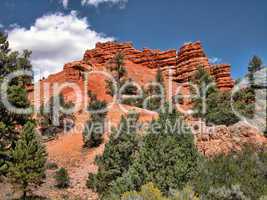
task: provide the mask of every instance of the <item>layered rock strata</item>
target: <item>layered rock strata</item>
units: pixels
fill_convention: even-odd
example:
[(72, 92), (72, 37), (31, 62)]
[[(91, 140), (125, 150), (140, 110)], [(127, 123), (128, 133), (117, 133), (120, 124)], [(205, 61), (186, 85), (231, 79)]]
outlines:
[(126, 59), (136, 64), (144, 66), (148, 68), (155, 69), (160, 68), (164, 73), (167, 77), (171, 73), (172, 78), (175, 82), (182, 83), (186, 83), (192, 79), (193, 75), (199, 66), (204, 67), (214, 78), (219, 88), (224, 91), (230, 90), (233, 86), (234, 82), (231, 77), (231, 66), (227, 64), (222, 64), (214, 65), (210, 63), (208, 58), (205, 53), (200, 42), (191, 43), (187, 43), (182, 46), (178, 52), (175, 50), (162, 51), (158, 50), (153, 50), (145, 48), (143, 51), (138, 50), (133, 47), (132, 43), (124, 43), (109, 42), (105, 43), (98, 43), (95, 49), (86, 51), (84, 55), (83, 61), (91, 64), (95, 66), (102, 66), (107, 64), (114, 56), (118, 51), (124, 54)]
[[(232, 89), (234, 82), (231, 77), (231, 66), (227, 64), (220, 64), (216, 65), (209, 63), (209, 60), (204, 51), (200, 42), (188, 43), (184, 44), (177, 53), (176, 49), (164, 51), (147, 49), (147, 47), (141, 51), (134, 48), (132, 43), (128, 42), (124, 43), (112, 42), (108, 42), (104, 43), (97, 43), (94, 49), (86, 51), (81, 61), (77, 61), (65, 64), (63, 69), (64, 70), (58, 73), (50, 75), (47, 79), (42, 79), (39, 83), (40, 85), (57, 83), (61, 84), (69, 82), (74, 82), (81, 86), (82, 91), (84, 87), (84, 73), (93, 70), (104, 71), (108, 71), (108, 66), (110, 62), (119, 51), (125, 55), (125, 66), (128, 72), (128, 76), (139, 84), (143, 85), (154, 80), (155, 74), (158, 68), (161, 69), (164, 75), (172, 79), (173, 88), (176, 88), (180, 85), (187, 85), (192, 78), (198, 67), (201, 66), (205, 68), (214, 78), (220, 90), (225, 91)], [(108, 98), (105, 92), (105, 77), (100, 75), (95, 75), (89, 78), (88, 88), (98, 94), (104, 99)], [(73, 98), (70, 89), (65, 89), (67, 95), (70, 99)], [(33, 93), (32, 87), (28, 87), (31, 88), (30, 99), (32, 99)]]

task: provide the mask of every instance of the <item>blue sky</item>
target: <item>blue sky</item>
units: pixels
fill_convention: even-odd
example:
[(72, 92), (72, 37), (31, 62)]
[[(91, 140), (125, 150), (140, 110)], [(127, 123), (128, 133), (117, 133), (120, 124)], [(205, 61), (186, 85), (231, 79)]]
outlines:
[[(150, 47), (164, 50), (172, 48), (178, 49), (185, 42), (198, 40), (202, 41), (205, 51), (210, 58), (216, 58), (223, 63), (230, 63), (232, 67), (232, 74), (235, 79), (246, 74), (248, 62), (252, 55), (259, 55), (267, 64), (267, 0), (261, 0), (189, 0), (66, 0), (1, 0), (0, 25), (1, 29), (9, 33), (12, 47), (19, 50), (29, 48), (33, 50), (33, 64), (42, 70), (52, 68), (46, 73), (51, 73), (59, 70), (63, 63), (82, 57), (84, 49), (93, 47), (95, 42), (115, 39), (121, 41), (132, 41), (137, 48)], [(52, 39), (53, 35), (57, 39)], [(75, 47), (72, 43), (76, 43)]]

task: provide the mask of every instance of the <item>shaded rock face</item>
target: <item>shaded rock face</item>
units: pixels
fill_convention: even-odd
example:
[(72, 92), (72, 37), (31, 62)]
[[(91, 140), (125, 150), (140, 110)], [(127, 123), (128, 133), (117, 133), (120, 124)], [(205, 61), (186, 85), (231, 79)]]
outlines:
[(219, 89), (226, 91), (232, 89), (234, 82), (231, 76), (231, 66), (227, 64), (222, 64), (214, 65), (209, 63), (209, 59), (205, 54), (200, 42), (188, 43), (181, 47), (179, 51), (173, 50), (164, 51), (147, 49), (146, 48), (142, 51), (138, 50), (133, 47), (132, 43), (124, 43), (109, 42), (105, 43), (98, 43), (95, 49), (86, 51), (84, 55), (84, 62), (89, 63), (96, 67), (106, 65), (114, 55), (118, 52), (122, 52), (125, 56), (125, 58), (135, 64), (141, 65), (149, 68), (154, 69), (161, 68), (165, 75), (168, 76), (170, 73), (174, 82), (181, 83), (186, 83), (191, 80), (196, 70), (199, 66), (203, 66), (214, 78), (217, 84)]

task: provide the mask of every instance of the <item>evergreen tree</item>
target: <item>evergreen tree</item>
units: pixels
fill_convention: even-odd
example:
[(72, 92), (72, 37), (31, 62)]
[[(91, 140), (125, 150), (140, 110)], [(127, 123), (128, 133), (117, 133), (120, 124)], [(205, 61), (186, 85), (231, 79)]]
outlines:
[[(26, 122), (30, 116), (28, 115), (15, 113), (9, 110), (0, 101), (0, 176), (6, 174), (7, 170), (7, 161), (10, 160), (9, 152), (11, 148), (13, 148), (16, 141), (18, 138), (20, 130), (21, 131), (20, 127), (24, 126)], [(4, 78), (8, 76), (9, 74), (18, 70), (27, 70), (32, 72), (32, 67), (29, 59), (31, 52), (26, 50), (21, 54), (15, 51), (11, 51), (9, 47), (9, 43), (7, 39), (7, 36), (0, 32), (0, 84), (2, 84)], [(7, 96), (11, 104), (12, 104), (18, 108), (26, 108), (30, 105), (27, 99), (27, 93), (25, 87), (28, 83), (29, 85), (32, 81), (32, 77), (25, 76), (21, 76), (13, 79), (8, 86), (7, 92)], [(0, 97), (3, 95), (1, 92)]]
[(207, 71), (201, 66), (199, 66), (192, 79), (192, 84), (196, 87), (191, 87), (191, 92), (193, 95), (197, 95), (197, 97), (195, 97), (194, 96), (193, 101), (195, 112), (194, 116), (197, 117), (205, 118), (206, 112), (204, 109), (203, 104), (206, 103), (205, 98), (206, 100), (210, 94), (218, 92), (217, 91), (217, 87), (216, 89), (215, 83), (213, 79)]
[[(247, 147), (243, 147), (242, 151), (236, 152), (231, 152), (226, 155), (221, 154), (209, 159), (204, 159), (199, 167), (199, 171), (192, 181), (196, 192), (203, 197), (202, 199), (212, 200), (216, 199), (223, 200), (239, 199), (243, 200), (245, 198), (234, 198), (230, 196), (238, 194), (236, 193), (242, 194), (252, 200), (258, 199), (262, 196), (267, 195), (267, 168), (266, 170), (267, 162), (267, 151), (263, 149), (257, 149), (252, 147), (245, 146)], [(237, 188), (236, 186), (241, 186)]]
[[(39, 116), (38, 115), (39, 119), (40, 130), (43, 136), (50, 138), (54, 137), (59, 133), (63, 131), (65, 127), (63, 126), (67, 126), (69, 128), (70, 128), (74, 126), (73, 122), (75, 118), (73, 114), (67, 114), (62, 112), (61, 108), (68, 109), (72, 107), (73, 107), (73, 103), (64, 101), (64, 97), (61, 93), (58, 97), (52, 96), (48, 102), (44, 105), (41, 106)], [(54, 102), (57, 97), (59, 100), (59, 104)], [(55, 123), (54, 118), (58, 118), (58, 123)]]
[(88, 109), (90, 113), (90, 118), (86, 124), (83, 132), (83, 136), (84, 146), (87, 147), (98, 147), (103, 141), (103, 136), (105, 129), (105, 123), (107, 112), (106, 110), (107, 104), (105, 101), (101, 101), (97, 99), (95, 95), (91, 95), (90, 99), (90, 103)]
[(248, 77), (251, 87), (254, 87), (255, 85), (255, 78), (254, 76), (257, 71), (259, 71), (264, 68), (263, 65), (263, 63), (260, 57), (256, 56), (253, 56), (249, 63), (248, 72)]
[(157, 69), (156, 78), (156, 82), (162, 84), (164, 87), (164, 79), (160, 68)]
[(31, 122), (27, 122), (23, 129), (21, 137), (16, 143), (16, 147), (11, 151), (11, 155), (12, 159), (9, 163), (10, 167), (9, 168), (9, 176), (13, 182), (20, 185), (22, 189), (24, 199), (26, 196), (30, 185), (38, 186), (42, 184), (42, 182), (45, 177), (45, 165), (47, 156), (46, 151), (44, 147), (39, 140), (36, 133), (35, 129), (35, 125)]
[[(104, 199), (110, 199), (110, 196), (117, 195), (119, 196), (125, 192), (130, 191), (139, 190), (144, 183), (153, 182), (165, 195), (172, 189), (182, 189), (191, 178), (196, 174), (199, 155), (194, 143), (193, 136), (188, 128), (182, 128), (183, 125), (179, 119), (179, 115), (175, 109), (170, 112), (162, 112), (157, 121), (152, 122), (151, 128), (145, 136), (141, 147), (137, 155), (129, 169), (119, 177), (112, 182), (111, 186)], [(168, 104), (164, 110), (169, 110)], [(156, 126), (159, 130), (154, 130)]]
[[(118, 87), (117, 89), (119, 90), (124, 84), (126, 81), (127, 70), (125, 68), (124, 54), (122, 52), (118, 52), (111, 61), (109, 66), (108, 67), (110, 70), (115, 80)], [(117, 95), (119, 94), (115, 94), (115, 89), (111, 80), (108, 80), (106, 81), (107, 85), (107, 94), (111, 95), (112, 96)], [(119, 92), (118, 90), (117, 92)]]
[(139, 149), (139, 144), (141, 140), (140, 136), (136, 133), (137, 122), (140, 116), (135, 113), (129, 113), (126, 117), (122, 116), (119, 124), (119, 128), (117, 129), (114, 128), (113, 130), (108, 144), (106, 144), (104, 152), (102, 156), (97, 158), (96, 162), (99, 167), (98, 174), (90, 174), (87, 183), (87, 187), (94, 189), (101, 197), (106, 193), (110, 186), (112, 181), (116, 179), (121, 176), (125, 172), (126, 172), (134, 161), (137, 153)]
[(123, 97), (121, 103), (124, 104), (137, 107), (142, 108), (144, 99), (144, 97), (140, 95), (143, 93), (141, 92), (145, 90), (141, 88), (141, 91), (139, 91), (137, 86), (134, 83), (132, 79), (129, 79), (127, 82), (127, 84), (122, 93), (123, 93)]
[[(240, 120), (238, 116), (233, 112), (232, 106), (239, 112), (243, 115), (249, 118), (253, 116), (254, 112), (254, 107), (253, 103), (254, 101), (253, 94), (251, 89), (243, 89), (238, 92), (233, 96), (231, 96), (231, 92), (222, 92), (217, 89), (215, 85), (211, 84), (214, 82), (211, 76), (201, 66), (194, 75), (193, 82), (197, 87), (198, 93), (197, 98), (193, 98), (193, 104), (195, 112), (194, 115), (195, 117), (199, 117), (206, 121), (206, 123), (210, 124), (221, 125), (226, 125), (228, 126), (236, 123)], [(195, 88), (191, 87), (191, 93), (196, 94)]]
[(165, 92), (164, 79), (161, 71), (159, 67), (156, 74), (155, 80), (147, 89), (145, 93), (146, 93), (147, 104), (147, 108), (146, 109), (154, 111), (154, 110), (158, 110), (159, 111), (162, 105), (165, 101)]

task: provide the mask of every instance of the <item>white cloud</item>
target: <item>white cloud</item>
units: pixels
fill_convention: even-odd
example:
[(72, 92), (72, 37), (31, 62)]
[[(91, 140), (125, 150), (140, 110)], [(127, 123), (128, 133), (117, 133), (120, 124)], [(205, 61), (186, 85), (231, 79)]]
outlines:
[[(82, 6), (91, 5), (97, 7), (101, 4), (106, 3), (112, 4), (113, 5), (117, 4), (121, 7), (119, 8), (124, 8), (128, 1), (129, 0), (81, 0), (81, 4)], [(61, 0), (62, 4), (65, 9), (69, 7), (68, 6), (69, 0)]]
[(62, 0), (62, 1), (63, 6), (66, 10), (68, 7), (69, 0)]
[(128, 0), (83, 0), (81, 1), (82, 5), (93, 5), (97, 7), (98, 5), (104, 3), (119, 4), (124, 4), (128, 2)]
[(33, 51), (32, 58), (32, 63), (35, 69), (42, 74), (51, 74), (60, 71), (65, 63), (68, 62), (81, 59), (86, 49), (90, 49), (94, 48), (97, 42), (104, 42), (113, 40), (113, 37), (107, 37), (104, 35), (93, 30), (90, 26), (86, 18), (79, 18), (76, 12), (72, 11), (69, 15), (64, 15), (61, 13), (46, 15), (36, 19), (35, 23), (28, 29), (21, 27), (15, 27), (9, 30), (8, 30), (10, 45), (12, 49), (19, 50), (28, 49)]
[(3, 24), (0, 24), (0, 29), (5, 27), (4, 26)]
[(209, 62), (213, 64), (217, 64), (222, 62), (222, 59), (217, 57), (211, 57), (213, 58), (209, 58)]

